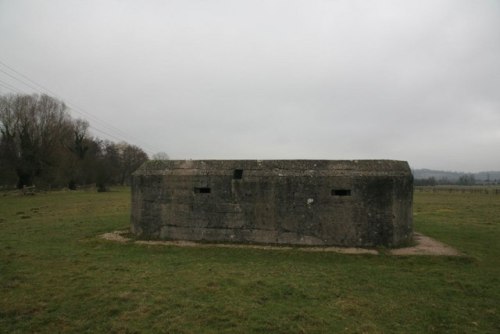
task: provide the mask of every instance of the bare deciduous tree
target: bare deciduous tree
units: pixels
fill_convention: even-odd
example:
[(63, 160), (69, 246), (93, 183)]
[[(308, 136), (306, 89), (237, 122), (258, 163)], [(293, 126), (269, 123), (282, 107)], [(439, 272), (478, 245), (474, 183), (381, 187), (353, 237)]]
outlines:
[(141, 148), (123, 142), (116, 144), (110, 141), (103, 141), (97, 138), (91, 138), (88, 132), (89, 126), (87, 121), (80, 119), (73, 120), (68, 113), (66, 106), (63, 102), (46, 95), (9, 95), (0, 97), (0, 185), (16, 183), (19, 188), (32, 185), (35, 179), (48, 186), (53, 185), (57, 186), (66, 185), (71, 189), (76, 189), (78, 185), (95, 183), (101, 191), (106, 190), (110, 184), (128, 184), (131, 173), (149, 158)]
[(153, 160), (168, 160), (170, 159), (169, 155), (165, 152), (160, 152), (153, 154), (152, 159)]
[(9, 95), (0, 98), (0, 128), (2, 147), (0, 154), (3, 162), (15, 169), (18, 179), (17, 184), (19, 188), (32, 185), (35, 177), (52, 172), (59, 154), (62, 152), (63, 138), (67, 137), (71, 124), (71, 120), (68, 114), (64, 103), (46, 95)]

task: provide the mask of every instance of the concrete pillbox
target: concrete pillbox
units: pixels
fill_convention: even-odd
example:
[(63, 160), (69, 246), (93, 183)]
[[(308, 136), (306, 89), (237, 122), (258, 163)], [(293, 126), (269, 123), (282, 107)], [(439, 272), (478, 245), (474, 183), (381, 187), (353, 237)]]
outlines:
[(143, 239), (182, 240), (220, 242), (363, 247), (384, 246), (396, 247), (407, 243), (412, 238), (412, 208), (413, 178), (407, 162), (388, 160), (353, 160), (349, 161), (323, 160), (170, 160), (170, 161), (148, 161), (133, 174), (132, 187), (132, 232)]

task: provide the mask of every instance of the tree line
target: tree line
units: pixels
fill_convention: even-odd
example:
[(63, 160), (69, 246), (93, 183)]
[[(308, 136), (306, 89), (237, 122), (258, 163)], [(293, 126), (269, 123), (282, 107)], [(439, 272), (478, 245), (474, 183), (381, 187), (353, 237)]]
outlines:
[(148, 155), (139, 147), (123, 142), (117, 143), (91, 136), (89, 132), (89, 123), (85, 120), (72, 118), (65, 103), (48, 95), (32, 95), (11, 94), (0, 96), (0, 186), (6, 188), (15, 186), (19, 188), (34, 186), (48, 188), (67, 187), (72, 190), (84, 185), (95, 184), (99, 191), (105, 191), (110, 184), (128, 184), (132, 172), (148, 159)]
[(450, 185), (471, 186), (481, 184), (495, 184), (497, 181), (490, 182), (492, 181), (484, 182), (478, 182), (473, 174), (465, 174), (460, 176), (457, 180), (450, 180), (446, 178), (437, 179), (434, 177), (430, 177), (422, 179), (414, 179), (414, 186), (429, 186), (446, 185)]

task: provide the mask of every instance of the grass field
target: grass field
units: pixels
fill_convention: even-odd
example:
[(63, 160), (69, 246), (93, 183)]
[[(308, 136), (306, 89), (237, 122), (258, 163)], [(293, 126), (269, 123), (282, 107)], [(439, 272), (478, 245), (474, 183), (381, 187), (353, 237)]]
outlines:
[(349, 255), (281, 250), (193, 248), (123, 244), (102, 240), (98, 236), (103, 233), (128, 227), (130, 194), (127, 188), (107, 193), (81, 192), (55, 192), (30, 196), (0, 195), (0, 333), (57, 333), (64, 332), (139, 333), (158, 332), (181, 333), (478, 333), (500, 333), (500, 195), (416, 192), (414, 209), (416, 230), (455, 247), (468, 256), (462, 257), (399, 257), (384, 255)]

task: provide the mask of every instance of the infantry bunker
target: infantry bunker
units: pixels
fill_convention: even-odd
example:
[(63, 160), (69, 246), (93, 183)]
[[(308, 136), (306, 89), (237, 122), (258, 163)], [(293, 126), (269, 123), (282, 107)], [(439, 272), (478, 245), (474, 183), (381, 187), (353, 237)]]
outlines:
[(148, 161), (132, 175), (132, 200), (131, 231), (142, 239), (185, 240), (194, 241), (329, 246), (367, 247), (380, 246), (400, 246), (408, 243), (412, 236), (412, 208), (413, 178), (407, 162), (388, 160), (357, 160), (347, 161), (313, 160), (172, 160), (170, 161)]

